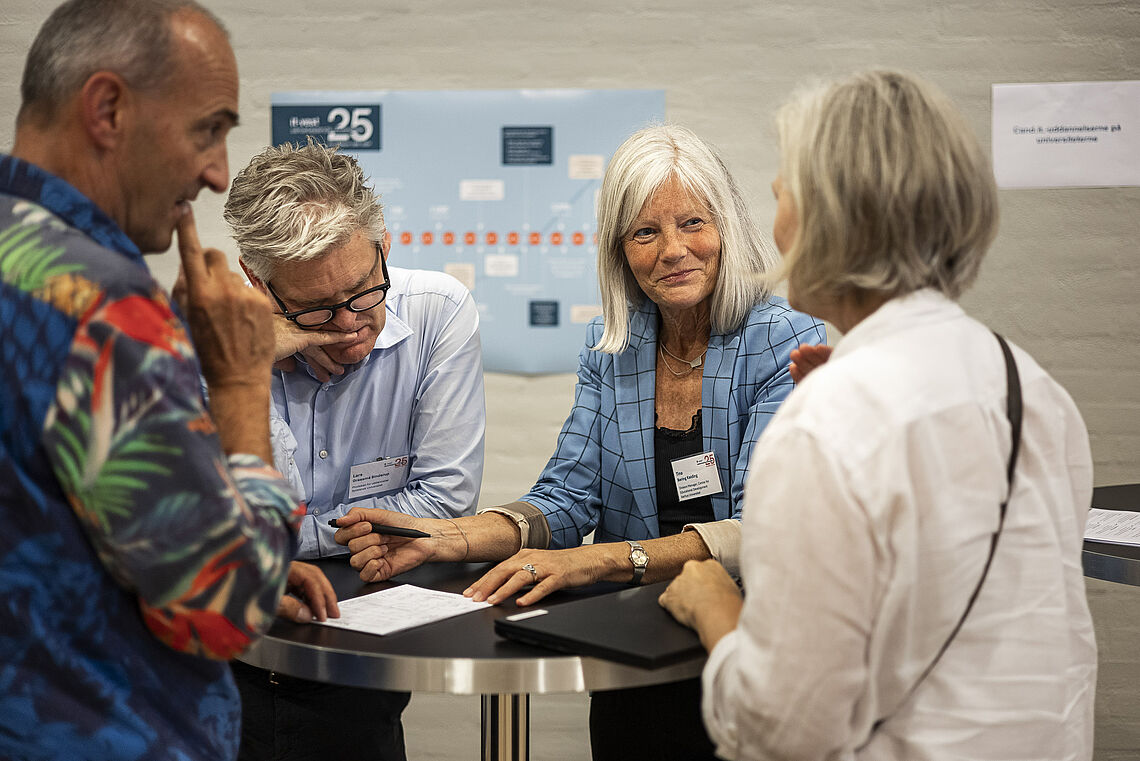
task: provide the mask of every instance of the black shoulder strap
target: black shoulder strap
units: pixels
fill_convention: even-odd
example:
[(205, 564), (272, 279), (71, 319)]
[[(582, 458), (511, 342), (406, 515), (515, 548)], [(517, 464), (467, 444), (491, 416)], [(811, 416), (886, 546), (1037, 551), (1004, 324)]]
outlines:
[(1011, 448), (1007, 468), (1008, 488), (1006, 498), (1000, 505), (998, 526), (991, 538), (990, 550), (980, 577), (961, 616), (934, 658), (911, 687), (892, 713), (879, 719), (874, 723), (868, 742), (881, 725), (908, 702), (922, 683), (933, 670), (958, 634), (976, 601), (992, 564), (999, 538), (1003, 528), (1009, 500), (1012, 496), (1014, 475), (1020, 446), (1022, 419), (1022, 396), (1018, 370), (1011, 350), (1004, 338), (995, 332), (995, 336), (1002, 350), (1006, 367), (1007, 383), (1007, 416), (1011, 424)]
[(1004, 338), (995, 332), (994, 334), (998, 341), (1004, 356), (1007, 374), (1007, 416), (1011, 423), (1012, 433), (1011, 451), (1008, 462), (1007, 476), (1010, 492), (1001, 508), (1002, 518), (1004, 522), (1005, 509), (1012, 492), (1013, 479), (1020, 446), (1022, 419), (1022, 404), (1021, 389), (1018, 370), (1011, 350)]

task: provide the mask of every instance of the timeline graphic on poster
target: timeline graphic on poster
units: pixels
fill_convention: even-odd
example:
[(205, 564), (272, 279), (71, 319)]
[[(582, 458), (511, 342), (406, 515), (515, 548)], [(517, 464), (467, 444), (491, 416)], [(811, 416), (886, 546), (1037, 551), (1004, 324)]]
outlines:
[(585, 336), (585, 323), (601, 312), (596, 275), (596, 199), (606, 164), (617, 146), (636, 129), (664, 120), (664, 90), (514, 90), (506, 91), (417, 91), (285, 92), (272, 95), (272, 143), (303, 143), (310, 137), (355, 155), (381, 197), (393, 243), (390, 265), (445, 271), (469, 287), (480, 310), (485, 370), (529, 373), (574, 371)]

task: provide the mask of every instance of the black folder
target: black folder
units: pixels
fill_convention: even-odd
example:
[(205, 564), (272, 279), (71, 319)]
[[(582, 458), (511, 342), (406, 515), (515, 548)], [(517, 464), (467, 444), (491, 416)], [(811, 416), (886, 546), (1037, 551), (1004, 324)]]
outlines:
[(680, 624), (656, 602), (668, 581), (522, 612), (495, 620), (495, 633), (509, 639), (566, 653), (598, 657), (644, 668), (656, 668), (685, 660), (704, 652), (696, 633)]

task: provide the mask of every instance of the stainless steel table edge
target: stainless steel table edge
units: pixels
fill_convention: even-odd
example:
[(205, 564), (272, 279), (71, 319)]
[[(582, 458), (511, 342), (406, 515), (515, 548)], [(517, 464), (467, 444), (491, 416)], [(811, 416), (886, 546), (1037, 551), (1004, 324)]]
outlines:
[(266, 635), (239, 657), (241, 661), (253, 666), (305, 679), (348, 686), (415, 692), (430, 692), (460, 695), (527, 693), (536, 694), (569, 693), (653, 685), (700, 676), (704, 658), (651, 670), (633, 667), (597, 658), (553, 654), (549, 657), (510, 659), (423, 657), (351, 651), (312, 645), (304, 646)]

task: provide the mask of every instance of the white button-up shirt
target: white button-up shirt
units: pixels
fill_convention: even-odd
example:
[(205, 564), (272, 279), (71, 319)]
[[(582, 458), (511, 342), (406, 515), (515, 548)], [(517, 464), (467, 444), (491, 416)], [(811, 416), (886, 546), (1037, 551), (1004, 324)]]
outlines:
[(1000, 348), (991, 333), (939, 293), (924, 291), (888, 302), (847, 334), (828, 363), (811, 374), (782, 407), (757, 446), (744, 497), (742, 563), (746, 600), (738, 627), (715, 646), (704, 672), (704, 716), (721, 754), (740, 759), (1012, 760), (1089, 759), (1092, 752), (1096, 649), (1079, 556), (1092, 488), (1092, 463), (1086, 429), (1070, 396), (1024, 352), (1013, 347), (1022, 383), (1024, 422), (1012, 498), (991, 570), (964, 625), (936, 667), (908, 700), (908, 693), (950, 635), (981, 575), (1006, 491), (1011, 432), (1006, 413), (1006, 372)]

